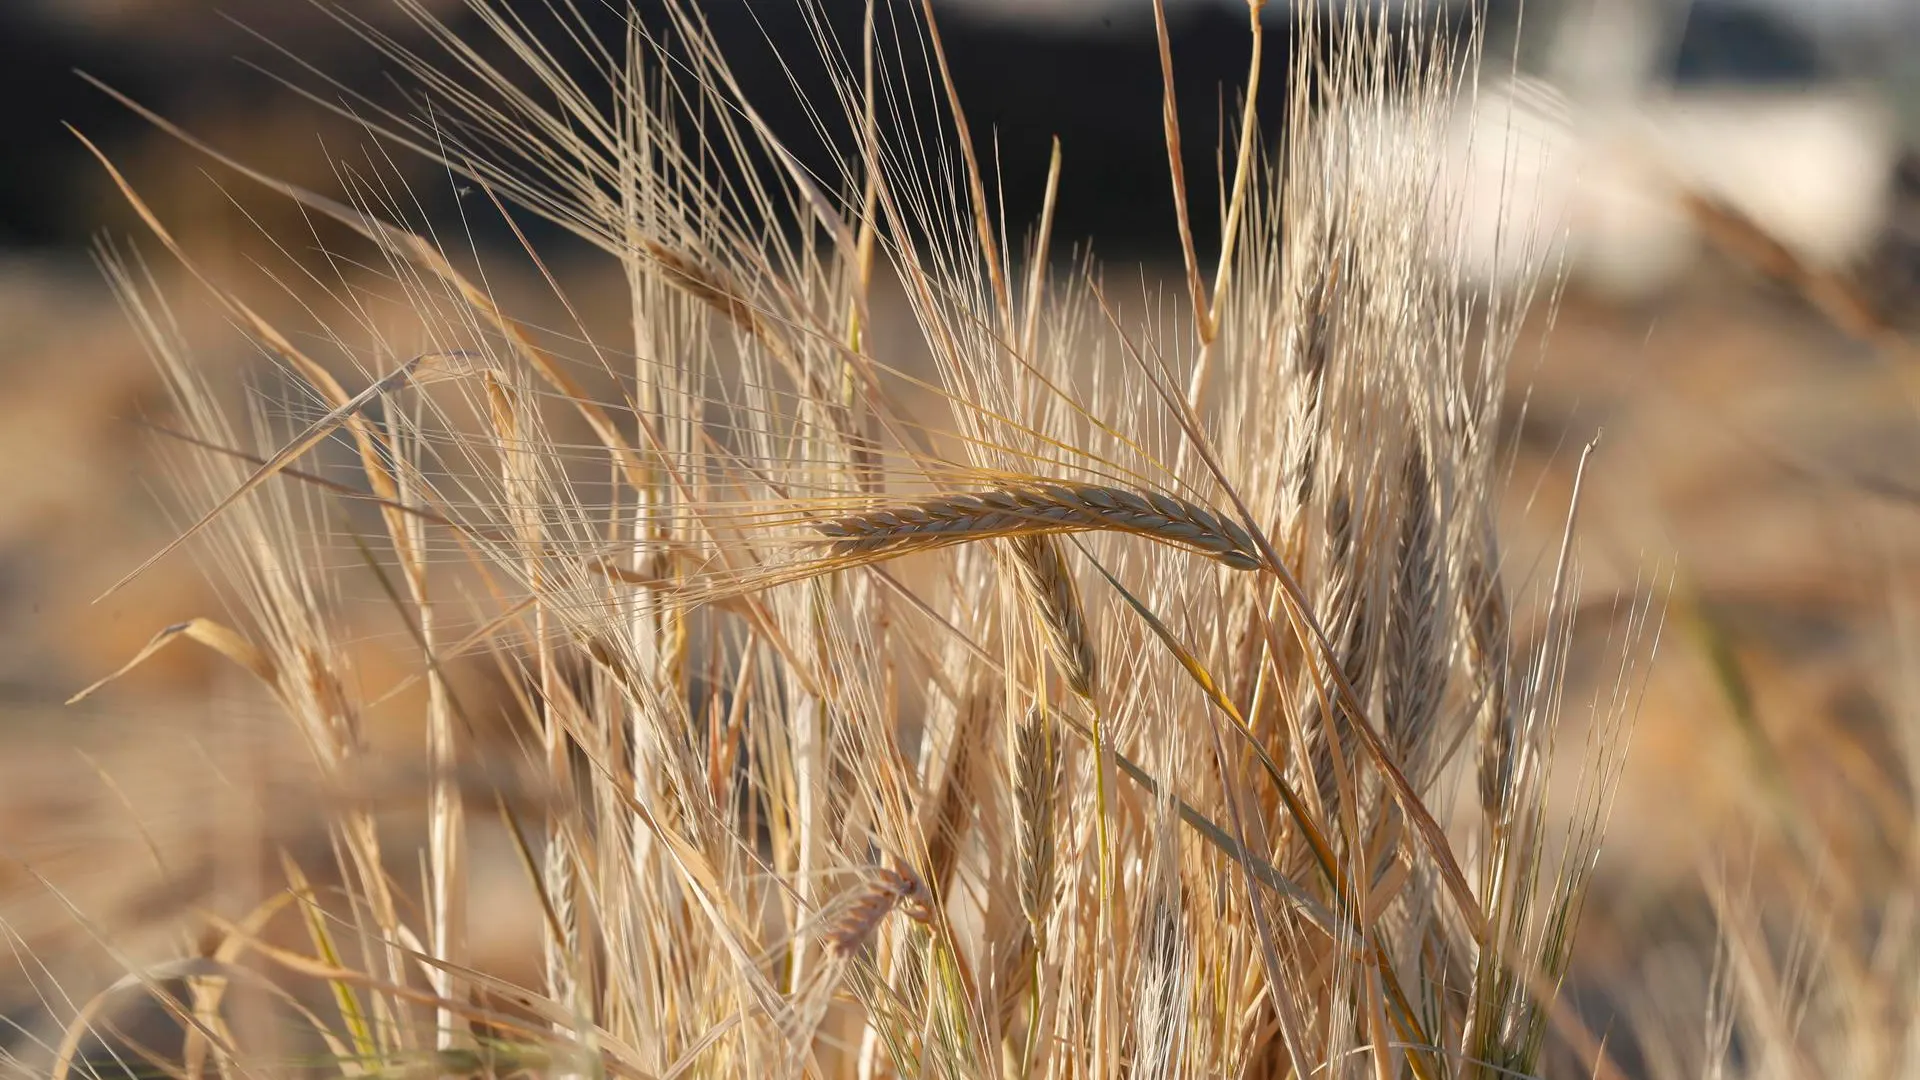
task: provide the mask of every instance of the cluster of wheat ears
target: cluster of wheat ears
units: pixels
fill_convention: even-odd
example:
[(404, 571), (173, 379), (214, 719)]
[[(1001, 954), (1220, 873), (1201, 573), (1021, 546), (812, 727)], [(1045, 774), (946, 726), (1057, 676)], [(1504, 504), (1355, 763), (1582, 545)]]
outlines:
[[(1451, 106), (1472, 91), (1475, 45), (1433, 16), (1299, 13), (1290, 85), (1262, 94), (1264, 4), (1250, 3), (1251, 67), (1220, 169), (1218, 262), (1195, 249), (1164, 15), (1157, 0), (1170, 170), (1186, 267), (1177, 296), (1121, 305), (1090, 258), (1049, 250), (1057, 183), (1072, 154), (1056, 146), (1039, 221), (1006, 222), (928, 6), (869, 4), (856, 41), (803, 1), (834, 99), (806, 103), (839, 171), (804, 168), (744, 98), (692, 0), (617, 39), (532, 33), (513, 4), (470, 0), (485, 43), (460, 38), (413, 0), (401, 0), (437, 52), (417, 53), (348, 18), (413, 79), (418, 107), (392, 108), (322, 82), (311, 96), (358, 118), (385, 148), (426, 155), (468, 189), (464, 211), (506, 223), (565, 311), (568, 293), (516, 222), (541, 217), (624, 273), (630, 338), (531, 326), (379, 171), (343, 171), (345, 202), (293, 187), (175, 132), (327, 225), (327, 267), (286, 292), (327, 297), (329, 317), (291, 326), (201, 265), (102, 155), (149, 229), (281, 373), (241, 414), (198, 367), (142, 259), (110, 246), (102, 260), (170, 387), (174, 487), (198, 520), (181, 532), (231, 599), (230, 615), (168, 627), (146, 652), (189, 638), (250, 670), (330, 777), (371, 771), (363, 708), (386, 690), (351, 671), (337, 615), (350, 602), (397, 610), (423, 699), (425, 851), (396, 850), (386, 818), (349, 800), (313, 802), (333, 863), (284, 862), (284, 880), (248, 918), (218, 922), (210, 947), (116, 987), (159, 1000), (183, 1036), (176, 1050), (96, 1036), (106, 1001), (77, 1015), (52, 1063), (193, 1076), (481, 1074), (824, 1077), (1496, 1076), (1611, 1071), (1605, 1044), (1560, 994), (1643, 652), (1622, 645), (1619, 676), (1579, 720), (1593, 734), (1569, 812), (1548, 813), (1549, 776), (1578, 577), (1571, 543), (1508, 568), (1497, 541), (1502, 387), (1532, 296), (1476, 296), (1459, 287), (1446, 250), (1453, 210), (1433, 186)], [(545, 973), (525, 986), (468, 963), (471, 935), (496, 913), (469, 905), (471, 816), (504, 817), (538, 901)], [(879, 282), (898, 283), (925, 367), (890, 354), (874, 330)], [(481, 742), (472, 690), (452, 669), (487, 665), (508, 738)], [(241, 995), (265, 1003), (272, 1039), (229, 1015)], [(1630, 639), (1654, 632), (1652, 599), (1618, 620)], [(562, 0), (555, 26), (587, 27)]]

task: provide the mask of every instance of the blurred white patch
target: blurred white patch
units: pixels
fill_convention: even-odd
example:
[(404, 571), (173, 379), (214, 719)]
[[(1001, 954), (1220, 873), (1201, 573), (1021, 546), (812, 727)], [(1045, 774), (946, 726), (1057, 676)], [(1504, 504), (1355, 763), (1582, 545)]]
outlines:
[(1824, 265), (1839, 265), (1861, 255), (1886, 221), (1891, 180), (1899, 150), (1896, 127), (1890, 112), (1869, 95), (1795, 88), (1771, 93), (1688, 95), (1650, 109), (1649, 137), (1664, 162), (1692, 187), (1742, 212), (1807, 260)]
[(1644, 295), (1670, 284), (1697, 256), (1701, 241), (1682, 200), (1689, 193), (1734, 208), (1810, 264), (1835, 268), (1865, 255), (1886, 224), (1899, 141), (1891, 113), (1871, 96), (1825, 87), (1675, 93), (1628, 103), (1597, 105), (1570, 103), (1537, 81), (1521, 80), (1489, 87), (1451, 123), (1438, 197), (1456, 200), (1460, 219), (1453, 254), (1470, 284), (1496, 286), (1512, 282), (1529, 261), (1564, 257), (1573, 276), (1597, 290), (1624, 298)]

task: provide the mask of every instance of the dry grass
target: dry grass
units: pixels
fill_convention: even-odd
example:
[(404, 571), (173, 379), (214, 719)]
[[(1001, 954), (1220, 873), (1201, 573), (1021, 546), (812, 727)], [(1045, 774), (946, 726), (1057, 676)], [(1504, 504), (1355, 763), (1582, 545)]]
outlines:
[[(486, 67), (473, 43), (436, 34), (439, 56), (397, 56), (434, 104), (419, 116), (365, 113), (386, 144), (429, 154), (480, 192), (470, 212), (539, 214), (590, 244), (625, 283), (624, 335), (516, 320), (441, 223), (418, 221), (378, 160), (344, 174), (351, 201), (269, 186), (361, 238), (309, 281), (195, 275), (245, 337), (284, 369), (243, 414), (219, 398), (141, 258), (109, 247), (102, 260), (167, 383), (179, 429), (168, 477), (228, 610), (164, 630), (148, 652), (196, 641), (235, 661), (259, 689), (235, 708), (297, 732), (303, 759), (269, 823), (217, 817), (207, 845), (243, 864), (241, 901), (182, 885), (115, 919), (64, 912), (125, 963), (96, 999), (58, 1002), (21, 1069), (243, 1076), (287, 1073), (810, 1076), (1617, 1075), (1619, 1066), (1562, 992), (1659, 606), (1631, 580), (1611, 614), (1580, 605), (1576, 478), (1555, 504), (1542, 572), (1511, 567), (1498, 539), (1503, 385), (1530, 297), (1470, 298), (1429, 245), (1453, 213), (1363, 117), (1392, 98), (1433, 153), (1465, 61), (1418, 21), (1397, 40), (1359, 14), (1300, 25), (1329, 60), (1285, 93), (1292, 140), (1269, 153), (1249, 102), (1218, 199), (1229, 240), (1209, 281), (1185, 232), (1191, 194), (1175, 169), (1188, 274), (1179, 298), (1132, 319), (1089, 261), (1050, 277), (1047, 214), (1023, 247), (996, 211), (927, 14), (881, 9), (854, 50), (821, 39), (840, 100), (814, 103), (823, 126), (852, 149), (839, 175), (808, 176), (740, 99), (692, 4), (623, 42), (583, 42), (569, 65), (531, 43), (506, 5), (475, 4), (514, 66)], [(1866, 905), (1820, 875), (1818, 837), (1776, 861), (1797, 868), (1826, 964), (1811, 978), (1768, 920), (1723, 890), (1725, 1040), (1691, 1054), (1648, 1021), (1634, 1042), (1649, 1075), (1901, 1072), (1905, 908), (1867, 929), (1844, 921)], [(1555, 740), (1582, 620), (1610, 633), (1583, 746)], [(422, 769), (396, 776), (366, 728), (369, 710), (414, 687)], [(883, 273), (901, 282), (929, 372), (876, 346), (874, 292)], [(355, 667), (352, 616), (381, 608), (408, 669), (391, 679)], [(513, 851), (519, 906), (482, 900), (477, 845)], [(511, 918), (539, 962), (505, 971), (476, 944)], [(122, 180), (173, 260), (200, 264)], [(530, 241), (523, 255), (570, 313), (569, 290)], [(304, 317), (254, 295), (315, 295)], [(1841, 1036), (1801, 1037), (1816, 1006)], [(1885, 965), (1848, 963), (1864, 936)], [(122, 945), (129, 924), (162, 944)]]

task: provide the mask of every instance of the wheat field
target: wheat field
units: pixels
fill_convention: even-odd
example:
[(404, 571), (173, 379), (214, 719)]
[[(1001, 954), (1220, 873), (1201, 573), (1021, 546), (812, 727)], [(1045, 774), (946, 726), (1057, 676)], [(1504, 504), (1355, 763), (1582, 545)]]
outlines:
[[(247, 197), (279, 204), (242, 260), (174, 227), (125, 165), (85, 140), (143, 230), (101, 240), (97, 262), (160, 380), (132, 470), (173, 516), (167, 533), (101, 582), (106, 605), (142, 590), (205, 605), (160, 625), (101, 627), (116, 652), (51, 733), (15, 736), (0, 921), (12, 946), (5, 1067), (24, 1076), (1089, 1077), (1920, 1076), (1905, 643), (1903, 494), (1818, 472), (1820, 500), (1877, 499), (1835, 578), (1795, 583), (1803, 606), (1849, 597), (1843, 659), (1794, 669), (1777, 655), (1814, 647), (1741, 612), (1786, 575), (1722, 537), (1647, 512), (1662, 428), (1621, 405), (1592, 423), (1536, 357), (1585, 312), (1563, 308), (1556, 263), (1529, 253), (1499, 293), (1462, 281), (1460, 210), (1436, 188), (1450, 122), (1487, 58), (1438, 13), (1299, 12), (1288, 84), (1258, 92), (1269, 20), (1251, 3), (1251, 67), (1213, 177), (1184, 171), (1172, 52), (1156, 0), (1180, 269), (1150, 281), (1053, 244), (1058, 180), (1074, 149), (1056, 143), (1038, 220), (1011, 221), (927, 3), (871, 3), (854, 38), (801, 0), (832, 98), (806, 102), (836, 168), (805, 165), (745, 95), (694, 0), (608, 41), (566, 0), (540, 35), (507, 0), (469, 0), (484, 40), (465, 38), (416, 0), (390, 0), (430, 42), (421, 50), (342, 14), (407, 80), (412, 106), (392, 107), (284, 61), (366, 136), (328, 194), (294, 184), (124, 98)], [(1661, 850), (1675, 783), (1748, 787), (1761, 821), (1708, 852)], [(1638, 750), (1681, 758), (1662, 787), (1622, 781), (1647, 704), (1732, 715), (1721, 745), (1651, 734)], [(220, 672), (203, 700), (142, 707), (143, 677), (182, 652)], [(434, 217), (409, 187), (419, 168), (461, 192), (456, 219)], [(1845, 742), (1779, 728), (1777, 713), (1824, 733), (1842, 690), (1863, 733)], [(1685, 502), (1721, 482), (1705, 467), (1661, 474)], [(1558, 411), (1563, 438), (1543, 450), (1528, 425)], [(1218, 250), (1194, 241), (1199, 216), (1218, 218)]]

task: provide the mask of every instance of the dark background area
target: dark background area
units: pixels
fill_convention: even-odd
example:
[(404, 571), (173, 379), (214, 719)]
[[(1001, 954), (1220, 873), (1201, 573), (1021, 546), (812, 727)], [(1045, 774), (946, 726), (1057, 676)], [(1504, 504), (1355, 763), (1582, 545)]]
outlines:
[[(341, 139), (344, 128), (275, 82), (307, 65), (377, 99), (394, 102), (391, 65), (318, 6), (292, 0), (159, 0), (111, 6), (112, 16), (28, 2), (0, 4), (0, 63), (15, 103), (4, 120), (9, 167), (0, 170), (0, 247), (38, 249), (80, 246), (120, 210), (103, 177), (65, 125), (71, 124), (115, 156), (166, 155), (167, 139), (74, 73), (84, 71), (271, 172), (285, 168), (274, 156), (308, 160), (310, 183), (345, 144), (321, 148), (323, 132)], [(1108, 256), (1145, 256), (1170, 251), (1175, 233), (1160, 121), (1161, 82), (1150, 8), (1144, 1), (1116, 14), (1014, 22), (960, 2), (936, 4), (955, 77), (985, 161), (996, 161), (1008, 215), (1016, 225), (1036, 215), (1052, 137), (1061, 136), (1065, 150), (1057, 236), (1070, 245), (1097, 234)], [(1211, 200), (1220, 148), (1236, 121), (1249, 50), (1245, 10), (1234, 3), (1172, 4), (1170, 20), (1188, 180), (1198, 205)], [(796, 4), (763, 0), (711, 0), (701, 6), (751, 100), (816, 166), (822, 159), (787, 71), (801, 79), (801, 92), (830, 101), (813, 53)], [(1691, 7), (1671, 58), (1670, 78), (1680, 83), (1787, 83), (1821, 78), (1834, 66), (1800, 30), (1752, 9), (1705, 4)], [(1264, 114), (1270, 117), (1290, 56), (1292, 15), (1282, 3), (1268, 5)], [(344, 9), (407, 46), (422, 44), (423, 34), (376, 0), (359, 0)], [(862, 0), (822, 0), (837, 34), (852, 48), (858, 40)], [(1510, 48), (1517, 0), (1500, 0), (1487, 8), (1492, 54)], [(439, 14), (471, 41), (477, 20), (460, 5), (439, 0)], [(622, 32), (608, 5), (579, 5), (609, 42)], [(1207, 247), (1218, 225), (1212, 214), (1195, 212), (1196, 240)], [(660, 0), (642, 0), (642, 22), (658, 26)], [(170, 168), (198, 168), (176, 151)], [(530, 19), (545, 5), (521, 5)]]
[[(0, 246), (55, 249), (80, 244), (118, 212), (97, 167), (64, 125), (70, 123), (115, 156), (161, 152), (165, 137), (75, 74), (83, 70), (249, 161), (297, 139), (302, 122), (310, 131), (341, 130), (274, 80), (300, 72), (261, 38), (283, 45), (315, 68), (377, 98), (391, 101), (390, 68), (372, 49), (304, 3), (223, 18), (210, 0), (202, 11), (190, 4), (166, 27), (103, 29), (35, 17), (29, 10), (0, 5), (0, 60), (21, 104), (6, 120), (11, 162), (0, 174)], [(943, 36), (976, 137), (997, 160), (1011, 221), (1025, 221), (1037, 212), (1052, 136), (1061, 135), (1065, 148), (1058, 234), (1070, 244), (1099, 233), (1106, 253), (1158, 251), (1173, 239), (1172, 205), (1159, 120), (1162, 84), (1151, 18), (1116, 17), (1021, 26), (949, 5), (940, 10)], [(1220, 137), (1235, 121), (1249, 50), (1244, 11), (1210, 4), (1176, 6), (1171, 24), (1189, 180), (1200, 199), (1210, 196)], [(704, 8), (751, 101), (817, 163), (821, 146), (812, 136), (780, 58), (813, 57), (806, 28), (792, 5), (750, 0), (720, 0)], [(1270, 19), (1267, 86), (1279, 86), (1289, 53), (1284, 19)], [(827, 5), (850, 48), (859, 40), (859, 0), (838, 0)], [(830, 101), (819, 70), (793, 60), (804, 89)], [(603, 10), (587, 4), (610, 39), (617, 42), (620, 29)], [(1217, 223), (1197, 212), (1195, 225), (1204, 244)], [(410, 44), (421, 37), (412, 27), (394, 26), (397, 38)], [(470, 15), (448, 11), (455, 25), (473, 22)], [(253, 147), (233, 136), (255, 135)]]

